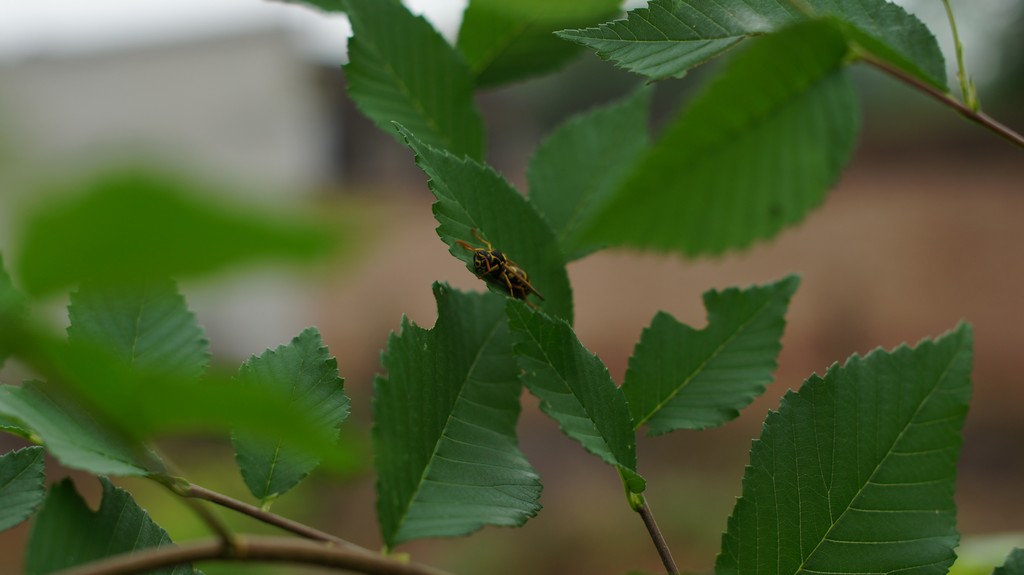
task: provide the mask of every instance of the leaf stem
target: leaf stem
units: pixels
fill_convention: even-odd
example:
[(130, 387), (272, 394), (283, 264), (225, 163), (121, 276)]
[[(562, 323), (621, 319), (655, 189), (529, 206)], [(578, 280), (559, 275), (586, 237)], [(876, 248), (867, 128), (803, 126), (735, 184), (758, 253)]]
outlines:
[(942, 0), (949, 20), (955, 47), (958, 69), (957, 75), (960, 85), (964, 102), (968, 108), (976, 112), (980, 111), (980, 103), (978, 99), (976, 89), (966, 72), (963, 56), (963, 47), (959, 37), (955, 20), (949, 0)]
[(290, 563), (321, 566), (373, 575), (449, 575), (441, 570), (372, 553), (356, 552), (313, 541), (283, 537), (248, 536), (236, 538), (236, 546), (232, 548), (226, 547), (221, 539), (214, 538), (177, 545), (162, 546), (144, 549), (103, 559), (59, 572), (56, 575), (122, 575), (145, 572), (187, 563), (203, 561)]
[(679, 571), (672, 556), (668, 545), (655, 520), (652, 512), (644, 497), (640, 494), (631, 494), (630, 497), (632, 507), (641, 517), (649, 533), (659, 555), (669, 575), (678, 575)]
[(936, 88), (892, 65), (865, 52), (861, 52), (857, 55), (861, 60), (939, 101), (941, 103), (952, 108), (967, 119), (986, 128), (1020, 148), (1024, 148), (1024, 136), (1018, 133), (982, 112), (974, 110), (968, 106)]
[(292, 520), (195, 484), (189, 483), (179, 493), (182, 497), (201, 499), (246, 515), (267, 524), (275, 526), (310, 540), (329, 543), (342, 548), (373, 554), (370, 551), (343, 539), (296, 521)]

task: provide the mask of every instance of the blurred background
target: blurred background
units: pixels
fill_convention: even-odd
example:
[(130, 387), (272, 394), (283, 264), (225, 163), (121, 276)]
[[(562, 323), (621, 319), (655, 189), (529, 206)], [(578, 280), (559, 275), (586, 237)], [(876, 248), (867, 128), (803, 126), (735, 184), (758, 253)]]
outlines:
[[(0, 252), (11, 253), (21, 209), (47, 201), (46, 185), (87, 175), (106, 166), (144, 163), (223, 182), (231, 199), (266, 207), (307, 208), (349, 230), (347, 247), (335, 259), (307, 268), (251, 268), (181, 286), (223, 365), (231, 366), (316, 324), (338, 362), (354, 407), (347, 428), (355, 438), (368, 438), (371, 385), (385, 339), (404, 313), (424, 327), (434, 324), (433, 281), (445, 281), (465, 290), (483, 287), (437, 240), (429, 191), (409, 152), (359, 114), (344, 92), (346, 20), (304, 8), (256, 0), (34, 0), (0, 0)], [(1024, 384), (1019, 366), (1024, 337), (1024, 153), (875, 71), (855, 69), (863, 110), (863, 128), (856, 155), (837, 188), (802, 224), (744, 253), (703, 261), (620, 251), (600, 253), (570, 265), (579, 337), (621, 381), (632, 346), (657, 309), (699, 328), (705, 321), (700, 295), (709, 289), (769, 282), (796, 271), (804, 278), (791, 306), (776, 382), (738, 420), (720, 429), (640, 440), (640, 471), (650, 479), (649, 498), (680, 565), (690, 572), (709, 572), (739, 485), (751, 440), (785, 391), (847, 356), (940, 334), (965, 319), (976, 327), (975, 395), (967, 422), (957, 493), (960, 530), (980, 550), (985, 536), (1009, 534), (994, 550), (985, 573), (1015, 544), (1024, 546)], [(470, 538), (418, 542), (401, 547), (419, 561), (461, 573), (625, 573), (631, 568), (659, 570), (659, 561), (641, 523), (624, 502), (616, 474), (560, 434), (527, 394), (519, 430), (521, 446), (545, 482), (542, 513), (520, 530), (488, 528)], [(527, 159), (546, 132), (572, 114), (626, 94), (638, 81), (587, 53), (563, 72), (478, 95), (488, 130), (488, 161), (522, 190)], [(953, 1), (969, 65), (987, 113), (1024, 132), (1024, 4), (1019, 0)], [(381, 545), (375, 520), (372, 466), (353, 477), (315, 476), (275, 504), (275, 510), (374, 549)], [(227, 441), (171, 440), (165, 446), (196, 483), (246, 499)], [(153, 484), (125, 481), (145, 508), (179, 541), (206, 534), (187, 511)], [(652, 130), (675, 110), (714, 67), (708, 65), (680, 81), (661, 82), (656, 91)], [(455, 38), (465, 1), (418, 0), (405, 3), (429, 18), (450, 40)], [(941, 1), (901, 1), (935, 31), (955, 77), (952, 43)], [(0, 535), (0, 573), (18, 573), (28, 527), (23, 526)], [(206, 573), (291, 573), (303, 570), (210, 565)], [(80, 490), (96, 498), (97, 482), (73, 473)], [(51, 315), (61, 323), (65, 301), (54, 300)], [(0, 436), (0, 452), (18, 445), (13, 437)], [(238, 520), (239, 529), (266, 531), (262, 526)], [(54, 464), (48, 468), (51, 482), (65, 473)]]

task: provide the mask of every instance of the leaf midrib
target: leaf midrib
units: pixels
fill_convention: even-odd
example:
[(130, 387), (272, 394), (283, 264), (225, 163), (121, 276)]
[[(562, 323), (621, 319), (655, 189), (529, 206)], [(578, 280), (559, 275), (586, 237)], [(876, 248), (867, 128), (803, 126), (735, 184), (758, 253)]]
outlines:
[(682, 39), (674, 39), (670, 38), (649, 40), (634, 40), (621, 37), (617, 39), (607, 38), (597, 38), (586, 36), (566, 34), (562, 37), (568, 36), (583, 41), (589, 41), (593, 43), (609, 43), (629, 45), (637, 45), (641, 44), (652, 45), (658, 44), (677, 45), (716, 42), (726, 40), (731, 40), (745, 39), (758, 34), (756, 33), (745, 33), (745, 34), (717, 36), (704, 38)]
[[(587, 190), (573, 208), (568, 218), (556, 236), (559, 245), (564, 247), (570, 239), (578, 236), (579, 220), (588, 210), (594, 210), (614, 192), (615, 188), (628, 178), (631, 171), (627, 168), (620, 168), (620, 172), (614, 182), (607, 183), (603, 185), (599, 183), (587, 186)], [(591, 184), (604, 179), (597, 172), (593, 172), (588, 179)], [(634, 162), (642, 157), (643, 150), (639, 150), (634, 157)], [(644, 148), (649, 150), (649, 140), (645, 137)]]
[[(800, 100), (809, 94), (841, 69), (841, 58), (832, 66), (822, 69), (821, 73), (804, 77), (804, 82), (797, 84), (781, 98), (770, 105), (748, 116), (747, 121), (728, 131), (718, 131), (717, 137), (694, 149), (676, 164), (679, 171), (698, 165), (729, 151), (738, 139), (747, 137), (784, 111), (796, 106)], [(716, 87), (712, 86), (693, 107), (687, 110), (685, 123), (677, 124), (668, 136), (674, 135), (682, 124), (688, 129), (694, 109), (703, 106), (709, 95), (715, 95)], [(652, 148), (647, 159), (655, 156), (662, 148), (665, 137)]]
[[(618, 461), (619, 457), (613, 450), (611, 446), (612, 444), (606, 436), (604, 432), (597, 424), (590, 411), (584, 403), (580, 401), (578, 396), (574, 389), (568, 384), (568, 380), (559, 372), (538, 339), (534, 336), (532, 331), (525, 329), (543, 356), (545, 361), (557, 375), (576, 402), (580, 405), (593, 427), (598, 433), (607, 448), (607, 452), (615, 461), (608, 462), (633, 471), (636, 471), (628, 467), (622, 462)], [(521, 323), (526, 327), (526, 323), (520, 319)], [(603, 459), (603, 455), (597, 454)], [(562, 427), (561, 421), (558, 426)]]
[(441, 129), (437, 119), (432, 114), (428, 114), (421, 100), (415, 97), (411, 89), (391, 63), (391, 61), (383, 56), (377, 49), (374, 43), (374, 54), (385, 70), (392, 78), (396, 82), (400, 95), (404, 96), (413, 110), (430, 126), (446, 145), (445, 147), (449, 149), (455, 148), (450, 134)]
[[(918, 415), (924, 407), (938, 391), (942, 386), (950, 371), (963, 350), (962, 342), (951, 356), (949, 362), (940, 375), (932, 388), (919, 404), (898, 435), (894, 438), (885, 454), (876, 465), (873, 471), (866, 478), (840, 514), (834, 520), (830, 518), (830, 524), (828, 528), (822, 535), (818, 542), (802, 561), (794, 573), (801, 572), (819, 549), (828, 539), (828, 535), (853, 507), (858, 498), (862, 496), (867, 485), (871, 484), (873, 479), (883, 467), (893, 453), (894, 448), (904, 436), (907, 431), (916, 420)], [(776, 557), (780, 557), (777, 552)]]
[[(43, 456), (43, 451), (36, 451), (35, 456), (24, 468), (11, 477), (11, 480), (0, 485), (0, 492), (2, 492), (20, 479), (24, 474), (28, 472), (36, 461)], [(21, 450), (9, 452), (12, 454), (19, 453)], [(25, 449), (32, 449), (30, 447)]]
[[(396, 522), (392, 538), (396, 538), (401, 531), (410, 512), (414, 501), (416, 501), (423, 486), (427, 482), (427, 477), (432, 468), (432, 463), (435, 459), (445, 436), (447, 429), (454, 419), (453, 415), (456, 408), (460, 403), (462, 396), (471, 380), (471, 376), (484, 353), (500, 327), (503, 319), (500, 315), (497, 320), (484, 338), (459, 387), (459, 391), (452, 404), (452, 408), (439, 434), (427, 463), (420, 475), (416, 488), (405, 503), (405, 509)], [(432, 344), (434, 337), (433, 333), (437, 328), (436, 324), (431, 333)]]
[[(280, 440), (275, 442), (274, 451), (261, 497), (262, 500), (273, 495), (270, 491), (270, 487), (273, 481), (276, 470), (281, 457), (281, 453), (284, 443)], [(295, 397), (296, 390), (302, 382), (307, 364), (306, 358), (300, 351), (299, 365), (298, 372), (293, 381), (288, 394), (292, 404), (298, 406), (298, 398)], [(304, 394), (309, 393), (323, 381), (314, 377), (314, 379), (309, 386), (302, 390)], [(270, 356), (274, 357), (278, 356), (278, 350), (274, 350), (270, 352)], [(316, 360), (320, 360), (319, 348), (312, 353), (317, 354)], [(309, 365), (315, 369), (316, 363), (311, 361)], [(282, 361), (287, 361), (287, 358), (283, 358)], [(287, 349), (282, 346), (282, 350)]]
[[(744, 322), (738, 325), (736, 329), (701, 362), (663, 401), (659, 403), (641, 420), (634, 424), (634, 430), (639, 428), (675, 398), (684, 389), (688, 387), (705, 368), (721, 354), (726, 347), (730, 344), (774, 302), (770, 297)], [(708, 327), (695, 333), (702, 333), (708, 331), (711, 327), (709, 322)]]
[(474, 77), (478, 78), (492, 66), (503, 54), (509, 50), (513, 43), (525, 34), (527, 30), (532, 24), (532, 20), (526, 20), (516, 23), (513, 27), (509, 28), (510, 32), (504, 35), (500, 43), (494, 44), (482, 60), (479, 61), (478, 65), (470, 68)]

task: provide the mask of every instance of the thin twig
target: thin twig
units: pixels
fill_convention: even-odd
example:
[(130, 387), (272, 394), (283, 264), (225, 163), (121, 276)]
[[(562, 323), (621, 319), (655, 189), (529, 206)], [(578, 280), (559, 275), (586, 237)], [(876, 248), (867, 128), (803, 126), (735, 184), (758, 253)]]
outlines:
[(184, 504), (190, 508), (221, 540), (223, 545), (229, 550), (234, 548), (236, 544), (236, 538), (228, 526), (210, 509), (201, 502), (187, 497), (184, 488), (188, 483), (181, 476), (180, 470), (172, 460), (153, 446), (150, 453), (156, 454), (155, 459), (161, 467), (162, 471), (158, 473), (152, 473), (148, 477), (160, 484), (176, 495), (181, 496)]
[[(965, 103), (960, 102), (946, 93), (892, 65), (862, 50), (858, 55), (861, 60), (879, 69), (901, 81), (921, 91), (953, 109), (966, 118), (988, 129), (1019, 147), (1024, 148), (1024, 136), (1004, 125), (980, 111), (976, 90), (967, 77), (962, 57), (962, 49), (948, 0), (944, 0), (953, 31), (959, 68), (959, 72)], [(789, 0), (789, 4), (808, 17), (814, 17), (815, 13), (803, 0)]]
[(270, 537), (253, 536), (235, 538), (236, 546), (232, 549), (226, 548), (220, 539), (215, 538), (182, 544), (149, 548), (100, 560), (60, 572), (55, 575), (123, 575), (145, 572), (187, 563), (203, 561), (248, 562), (257, 561), (314, 565), (334, 568), (372, 575), (449, 575), (443, 571), (419, 564), (401, 561), (381, 555), (356, 552), (306, 540), (283, 537)]
[(641, 500), (638, 505), (634, 505), (634, 509), (639, 513), (648, 531), (660, 557), (665, 567), (670, 575), (678, 575), (679, 572), (667, 543), (657, 524), (651, 511), (645, 500)]
[(980, 111), (975, 111), (946, 93), (894, 66), (869, 54), (864, 53), (859, 55), (860, 59), (866, 63), (873, 66), (895, 78), (932, 97), (943, 104), (952, 108), (966, 118), (986, 128), (1019, 147), (1024, 148), (1024, 136), (1004, 125)]
[(261, 509), (253, 505), (240, 501), (198, 485), (190, 484), (179, 493), (185, 497), (201, 499), (244, 514), (267, 524), (275, 526), (308, 539), (332, 544), (338, 547), (368, 553), (372, 552), (343, 539), (301, 523)]
[[(194, 499), (183, 497), (183, 501), (217, 536), (224, 548), (229, 549), (236, 547), (237, 543), (237, 538), (220, 518), (201, 502)], [(157, 481), (173, 493), (179, 495), (183, 495), (176, 486), (162, 481)]]

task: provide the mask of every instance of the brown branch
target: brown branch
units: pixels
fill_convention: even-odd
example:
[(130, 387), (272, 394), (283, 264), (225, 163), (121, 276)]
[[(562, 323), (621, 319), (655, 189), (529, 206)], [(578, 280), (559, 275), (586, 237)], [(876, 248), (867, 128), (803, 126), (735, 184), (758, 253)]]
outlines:
[(331, 544), (341, 548), (372, 554), (374, 553), (370, 551), (343, 539), (301, 523), (264, 510), (252, 505), (200, 486), (191, 483), (179, 489), (179, 494), (184, 497), (201, 499), (244, 514), (267, 524), (275, 526), (308, 539)]
[(400, 561), (383, 555), (342, 549), (326, 544), (293, 538), (252, 536), (235, 538), (235, 547), (226, 547), (221, 540), (216, 538), (182, 544), (149, 548), (100, 560), (59, 572), (55, 575), (124, 575), (144, 572), (186, 563), (204, 561), (249, 562), (255, 561), (312, 565), (340, 569), (372, 575), (449, 575), (444, 572), (424, 565)]
[[(969, 120), (986, 128), (1019, 147), (1024, 148), (1024, 136), (973, 107), (977, 107), (977, 96), (973, 86), (966, 77), (962, 59), (962, 49), (951, 12), (947, 2), (946, 5), (956, 44), (960, 79), (968, 105), (955, 99), (947, 93), (888, 63), (871, 55), (867, 50), (861, 49), (857, 50), (858, 57), (863, 61), (873, 66), (950, 107)], [(809, 18), (814, 18), (816, 14), (804, 0), (789, 0), (789, 4)]]
[(860, 59), (908, 85), (930, 96), (946, 106), (950, 107), (969, 120), (986, 128), (1019, 147), (1024, 148), (1024, 136), (1004, 125), (980, 111), (974, 111), (968, 106), (944, 92), (895, 66), (866, 53), (859, 54)]
[(235, 536), (223, 521), (211, 510), (198, 501), (189, 499), (184, 499), (185, 505), (192, 509), (201, 520), (214, 532), (225, 547), (229, 549), (237, 545)]
[(674, 561), (667, 543), (657, 524), (649, 507), (644, 500), (637, 505), (633, 507), (640, 515), (648, 531), (660, 557), (665, 567), (670, 575), (676, 575), (680, 572)]
[[(165, 456), (158, 456), (154, 458), (160, 465), (163, 471), (159, 473), (152, 473), (148, 477), (165, 487), (172, 493), (182, 497), (184, 504), (190, 509), (219, 537), (226, 548), (230, 549), (235, 546), (235, 537), (228, 526), (210, 509), (198, 500), (186, 498), (182, 488), (186, 481), (168, 474), (166, 471), (173, 470), (180, 474), (172, 461)], [(150, 453), (159, 453), (154, 446)]]

